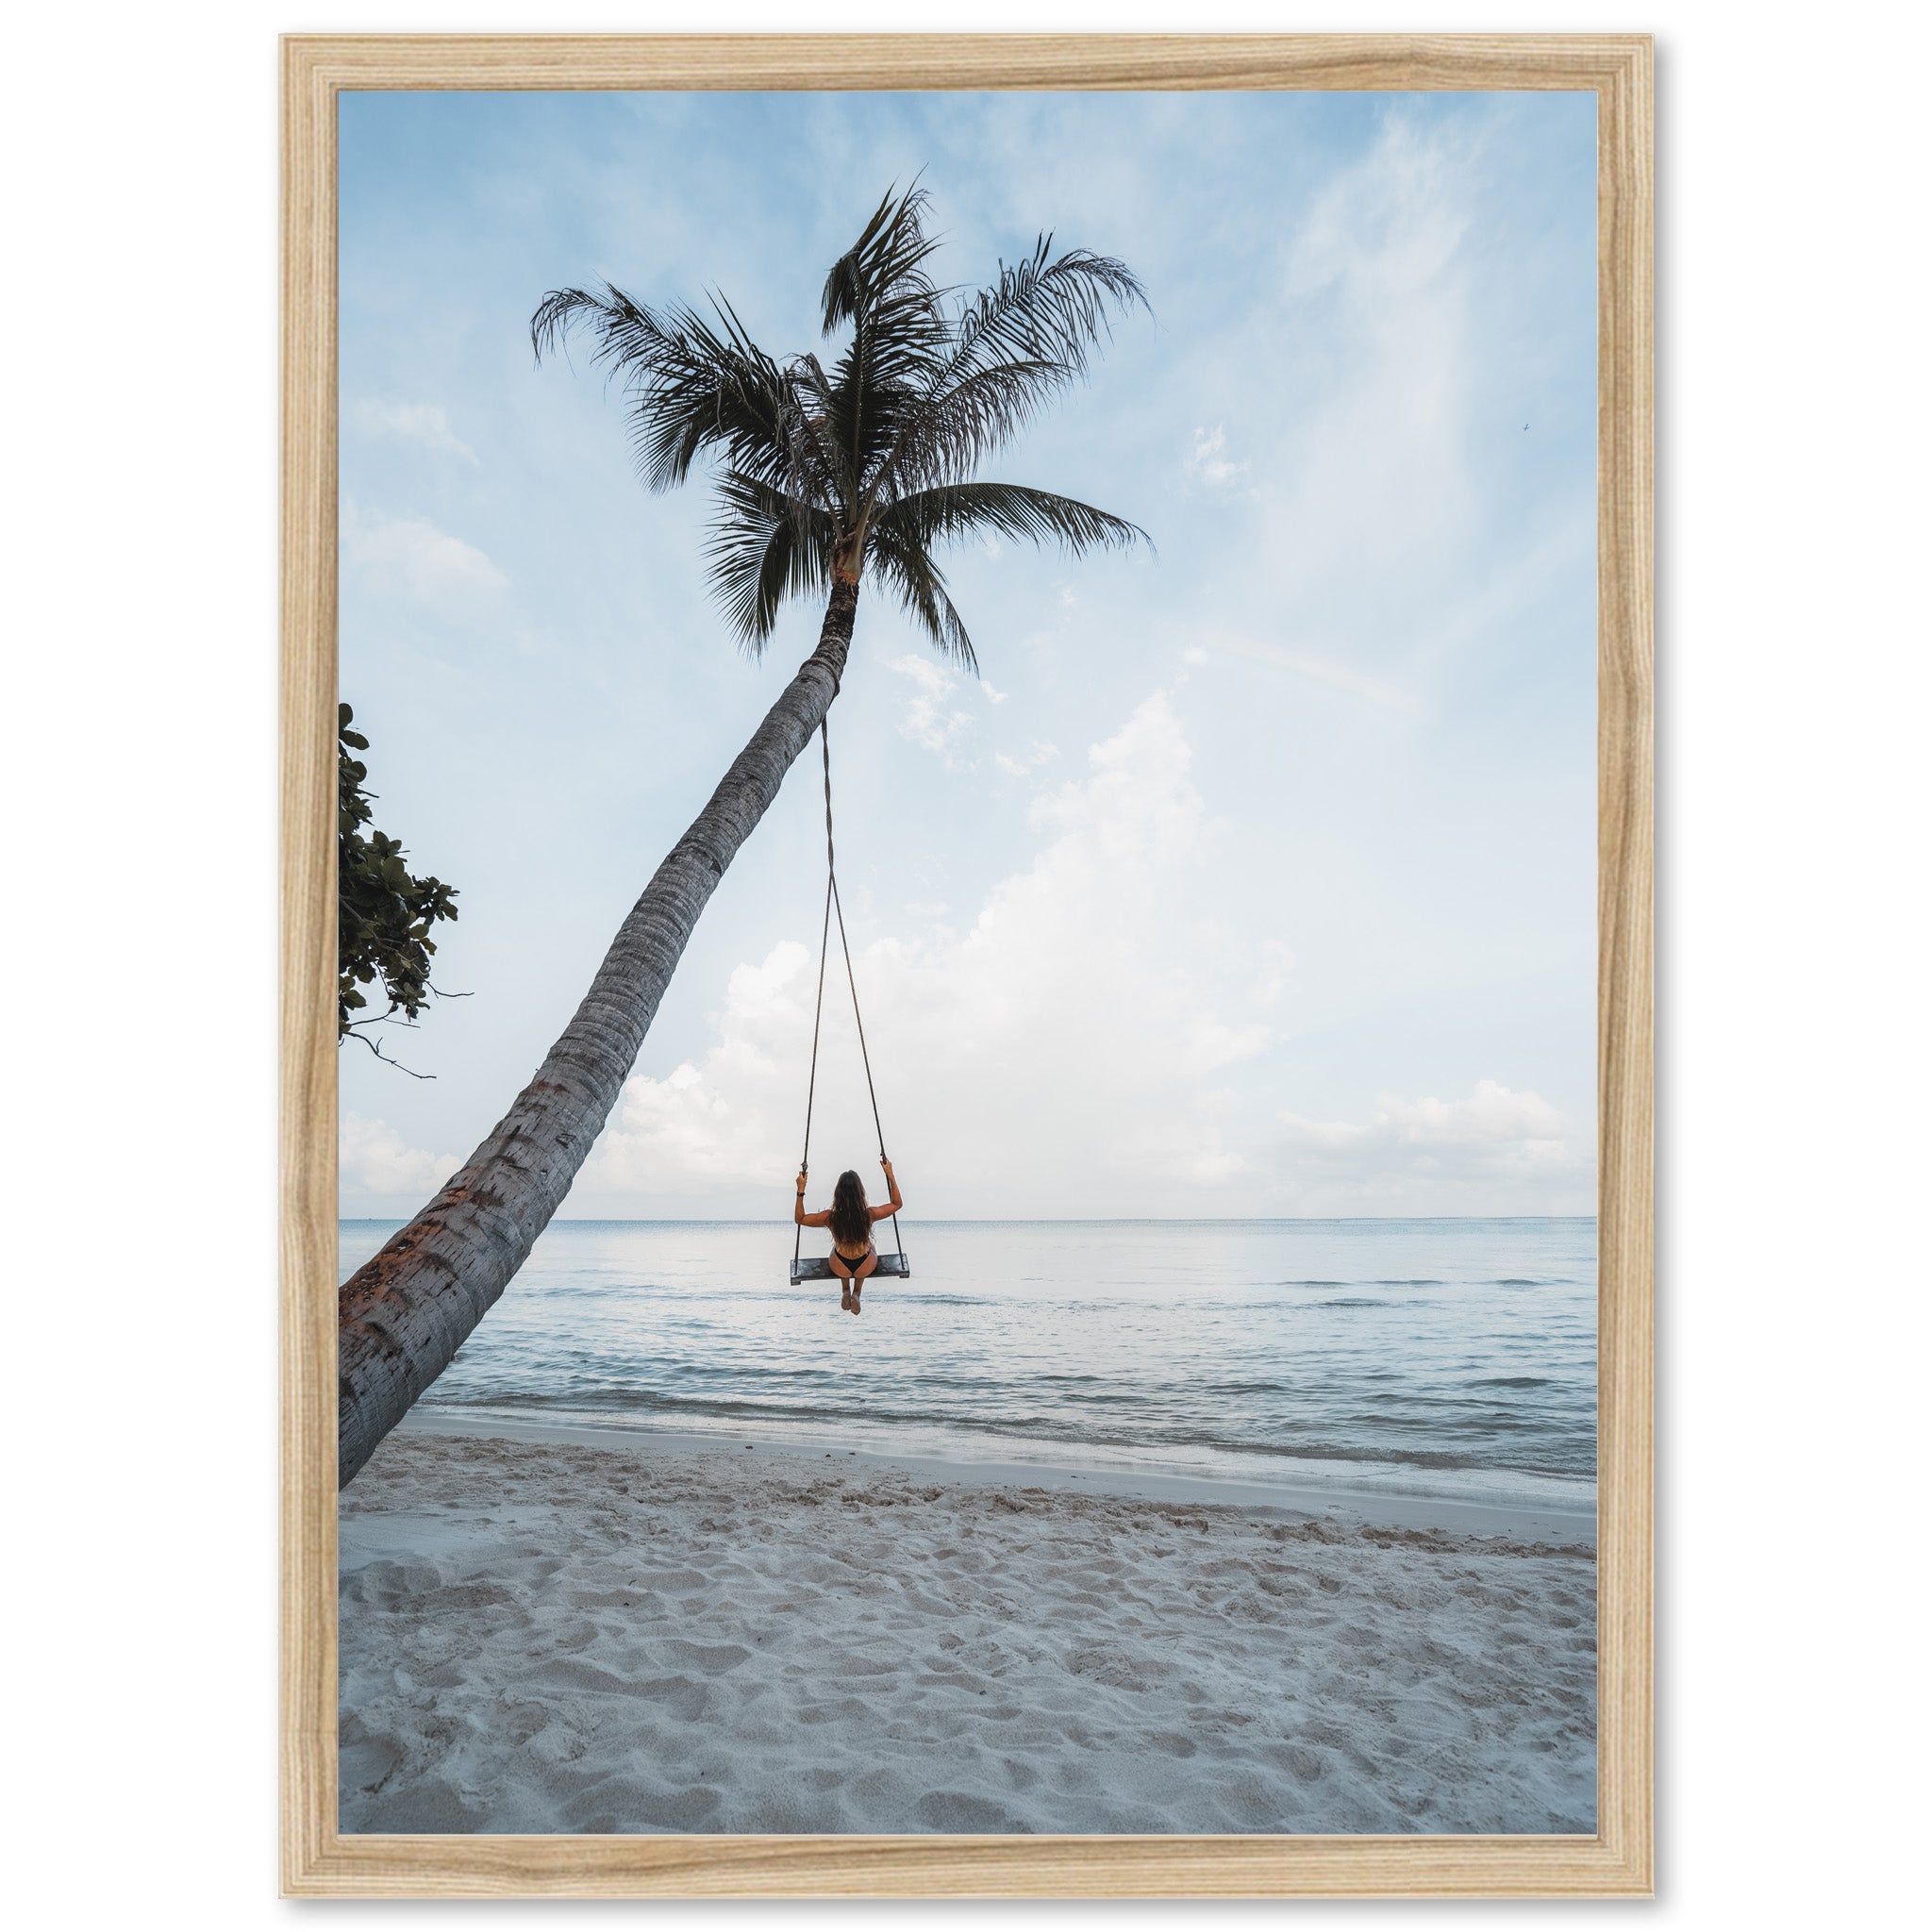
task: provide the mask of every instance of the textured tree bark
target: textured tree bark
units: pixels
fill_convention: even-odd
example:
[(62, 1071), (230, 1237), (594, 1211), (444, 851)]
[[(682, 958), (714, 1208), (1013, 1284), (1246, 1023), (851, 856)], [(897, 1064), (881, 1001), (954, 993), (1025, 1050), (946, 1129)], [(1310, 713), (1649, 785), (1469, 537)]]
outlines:
[(619, 1095), (693, 927), (728, 864), (775, 797), (787, 771), (817, 729), (839, 688), (852, 636), (858, 585), (835, 577), (819, 642), (732, 765), (704, 809), (664, 859), (613, 941), (579, 1008), (509, 1112), (433, 1200), (340, 1289), (340, 1483), (346, 1486), (498, 1298), (563, 1199)]

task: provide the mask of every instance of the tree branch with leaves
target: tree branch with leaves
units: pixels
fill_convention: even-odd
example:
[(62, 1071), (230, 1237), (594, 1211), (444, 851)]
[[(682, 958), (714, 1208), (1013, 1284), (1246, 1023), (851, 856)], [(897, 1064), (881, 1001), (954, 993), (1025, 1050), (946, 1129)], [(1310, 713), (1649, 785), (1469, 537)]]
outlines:
[[(345, 703), (339, 705), (339, 1041), (358, 1038), (387, 1063), (400, 1067), (366, 1029), (384, 1024), (413, 1024), (431, 996), (442, 996), (429, 979), (436, 944), (430, 934), (437, 923), (457, 920), (457, 889), (429, 874), (419, 878), (408, 872), (404, 845), (373, 825), (373, 795), (364, 790), (368, 768), (355, 754), (369, 750), (368, 739), (353, 727), (353, 709)], [(379, 985), (388, 1008), (382, 1013), (366, 1012), (370, 1003), (362, 989)]]

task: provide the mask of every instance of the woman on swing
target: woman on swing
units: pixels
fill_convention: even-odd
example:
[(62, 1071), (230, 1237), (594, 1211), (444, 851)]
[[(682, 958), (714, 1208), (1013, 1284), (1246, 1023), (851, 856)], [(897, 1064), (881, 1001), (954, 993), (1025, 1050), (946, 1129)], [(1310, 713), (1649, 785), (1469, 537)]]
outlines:
[(842, 1172), (836, 1185), (830, 1208), (808, 1213), (804, 1205), (808, 1172), (802, 1167), (797, 1177), (794, 1221), (801, 1227), (827, 1227), (833, 1242), (828, 1264), (842, 1285), (841, 1307), (857, 1309), (864, 1282), (877, 1269), (878, 1256), (871, 1236), (874, 1224), (903, 1209), (904, 1202), (890, 1159), (882, 1155), (880, 1163), (890, 1187), (890, 1204), (876, 1208), (869, 1207), (863, 1184), (856, 1171)]

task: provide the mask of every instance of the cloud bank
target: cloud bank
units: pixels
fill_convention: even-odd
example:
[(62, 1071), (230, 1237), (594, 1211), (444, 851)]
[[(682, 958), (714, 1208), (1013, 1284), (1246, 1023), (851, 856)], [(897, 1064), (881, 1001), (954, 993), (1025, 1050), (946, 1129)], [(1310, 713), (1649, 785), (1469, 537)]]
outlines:
[[(1257, 960), (1204, 919), (1202, 884), (1217, 835), (1190, 774), (1191, 750), (1170, 695), (1160, 691), (1142, 703), (1114, 736), (1090, 749), (1086, 775), (1040, 794), (1030, 815), (1041, 843), (1030, 864), (992, 887), (967, 930), (878, 939), (858, 949), (855, 961), (890, 1146), (908, 1181), (920, 1174), (925, 1212), (1050, 1213), (1145, 1212), (1150, 1188), (1178, 1198), (1214, 1191), (1247, 1164), (1224, 1135), (1222, 1075), (1266, 1046), (1286, 951)], [(798, 1159), (817, 966), (815, 950), (790, 940), (732, 972), (711, 1050), (662, 1077), (634, 1077), (579, 1186), (593, 1199), (709, 1196), (768, 1205)], [(820, 1063), (815, 1172), (827, 1186), (841, 1165), (872, 1166), (872, 1125), (835, 937)]]
[[(1281, 940), (1241, 942), (1213, 922), (1223, 835), (1191, 778), (1192, 753), (1171, 693), (1158, 691), (1088, 756), (1085, 775), (1039, 793), (1029, 814), (1040, 843), (1029, 864), (991, 887), (967, 927), (879, 937), (854, 949), (887, 1144), (924, 1215), (1105, 1215), (1588, 1211), (1591, 1152), (1563, 1115), (1541, 1096), (1483, 1078), (1463, 1100), (1380, 1098), (1366, 1122), (1324, 1121), (1240, 1103), (1236, 1082), (1274, 1090), (1262, 1059), (1292, 1008), (1293, 956)], [(769, 1213), (799, 1159), (819, 961), (813, 946), (791, 938), (731, 972), (708, 1051), (664, 1074), (633, 1076), (573, 1196), (576, 1212)], [(874, 1184), (876, 1142), (835, 932), (826, 979), (813, 1137), (814, 1199), (849, 1164)]]
[(434, 454), (454, 457), (475, 468), (479, 463), (475, 451), (455, 435), (444, 409), (441, 406), (369, 398), (358, 400), (351, 415), (358, 427), (373, 435), (415, 444)]
[(1382, 1098), (1368, 1123), (1323, 1122), (1283, 1112), (1276, 1156), (1291, 1197), (1329, 1213), (1468, 1213), (1474, 1198), (1493, 1213), (1588, 1212), (1594, 1170), (1591, 1146), (1563, 1113), (1534, 1092), (1513, 1091), (1493, 1079), (1481, 1079), (1466, 1100)]
[(382, 1120), (345, 1110), (339, 1124), (339, 1164), (342, 1213), (412, 1213), (461, 1166), (463, 1156), (436, 1154), (410, 1147), (402, 1135)]
[(387, 516), (368, 511), (352, 500), (343, 504), (341, 537), (343, 562), (370, 593), (404, 602), (439, 616), (460, 619), (493, 605), (509, 585), (507, 576), (483, 551), (422, 518)]

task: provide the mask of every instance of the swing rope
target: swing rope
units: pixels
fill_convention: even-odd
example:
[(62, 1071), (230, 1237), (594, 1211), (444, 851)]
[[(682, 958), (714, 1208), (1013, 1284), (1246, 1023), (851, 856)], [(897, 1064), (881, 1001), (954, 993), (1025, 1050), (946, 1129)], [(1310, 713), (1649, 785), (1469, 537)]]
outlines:
[[(828, 728), (822, 718), (821, 734), (824, 767), (827, 863), (827, 890), (822, 929), (821, 958), (815, 1002), (814, 1024), (801, 1172), (808, 1171), (809, 1145), (830, 926), (836, 912), (867, 1084), (882, 1161), (887, 1158), (874, 1085), (871, 1071), (856, 982), (836, 877)], [(793, 1267), (796, 1271), (802, 1244), (802, 1225), (795, 1229)], [(904, 1254), (896, 1212), (891, 1216), (895, 1247)]]

